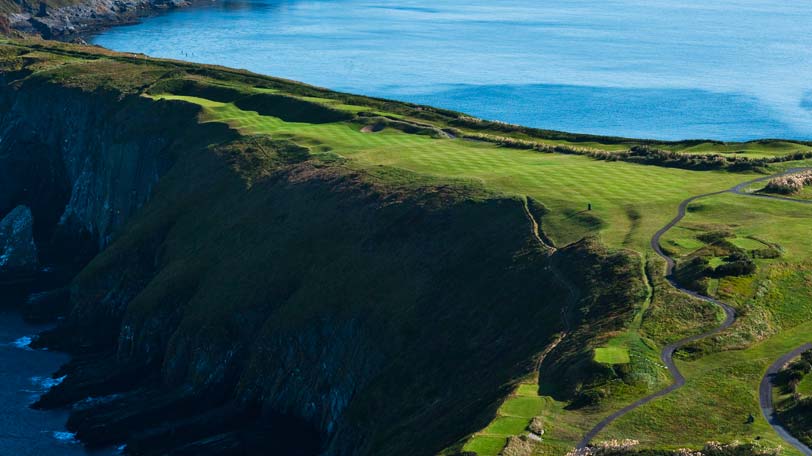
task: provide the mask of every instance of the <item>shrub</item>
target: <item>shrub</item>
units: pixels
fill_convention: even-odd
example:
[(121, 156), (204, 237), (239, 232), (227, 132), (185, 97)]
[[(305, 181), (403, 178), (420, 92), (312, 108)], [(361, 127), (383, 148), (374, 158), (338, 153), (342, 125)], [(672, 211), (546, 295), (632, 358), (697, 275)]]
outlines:
[(803, 358), (790, 364), (779, 372), (776, 378), (777, 385), (781, 386), (786, 390), (793, 390), (795, 386), (803, 379), (806, 374), (812, 372), (812, 363), (802, 357)]
[(511, 436), (508, 440), (507, 444), (501, 452), (500, 456), (529, 456), (533, 455), (534, 445), (526, 436)]
[(722, 230), (718, 231), (715, 231), (703, 233), (697, 236), (699, 240), (709, 244), (714, 244), (719, 243), (726, 240), (726, 238), (733, 236), (733, 232)]
[(800, 192), (804, 187), (812, 185), (812, 171), (803, 171), (805, 172), (795, 173), (777, 177), (770, 180), (764, 188), (763, 191), (770, 193), (783, 194), (792, 194)]
[(539, 435), (543, 435), (545, 431), (544, 430), (542, 417), (537, 416), (533, 418), (528, 426), (528, 430), (533, 433)]
[(804, 359), (801, 359), (791, 364), (790, 369), (801, 372), (804, 374), (806, 374), (812, 371), (812, 364)]
[(733, 276), (743, 276), (753, 274), (756, 270), (756, 266), (754, 262), (748, 258), (746, 261), (737, 261), (720, 265), (714, 270), (714, 274), (718, 277)]
[(775, 259), (781, 257), (781, 252), (779, 249), (772, 247), (767, 248), (759, 249), (751, 251), (751, 257), (757, 259)]
[(763, 456), (776, 456), (781, 453), (780, 449), (768, 448), (763, 448), (756, 444), (741, 444), (737, 442), (730, 444), (722, 444), (715, 442), (710, 442), (706, 444), (701, 453), (704, 456), (754, 456), (758, 455)]
[(725, 260), (729, 262), (749, 262), (751, 259), (744, 251), (737, 250), (728, 255)]
[(574, 409), (578, 409), (584, 407), (597, 405), (605, 398), (606, 394), (602, 390), (596, 389), (587, 389), (579, 392), (571, 404), (570, 407)]

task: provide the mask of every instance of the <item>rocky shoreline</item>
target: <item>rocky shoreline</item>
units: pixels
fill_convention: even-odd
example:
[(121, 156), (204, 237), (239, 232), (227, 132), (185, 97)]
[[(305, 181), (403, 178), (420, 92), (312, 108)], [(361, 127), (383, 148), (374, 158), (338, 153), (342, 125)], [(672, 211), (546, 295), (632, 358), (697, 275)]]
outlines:
[(23, 3), (20, 12), (8, 14), (8, 21), (11, 29), (27, 34), (38, 35), (43, 38), (64, 41), (83, 41), (87, 36), (113, 26), (137, 23), (140, 18), (177, 8), (189, 6), (194, 2), (183, 0), (84, 0), (77, 4), (58, 7), (48, 7), (43, 1), (36, 7)]

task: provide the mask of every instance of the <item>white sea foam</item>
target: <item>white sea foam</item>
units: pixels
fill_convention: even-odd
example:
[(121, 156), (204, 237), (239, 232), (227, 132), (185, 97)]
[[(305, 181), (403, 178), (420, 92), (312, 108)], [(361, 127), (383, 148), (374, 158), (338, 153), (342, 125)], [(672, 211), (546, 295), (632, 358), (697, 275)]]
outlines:
[(35, 376), (30, 379), (31, 383), (38, 387), (43, 391), (47, 391), (49, 389), (58, 385), (67, 377), (65, 376), (55, 378), (49, 377)]
[(17, 339), (10, 344), (18, 348), (31, 351), (32, 349), (29, 345), (34, 341), (36, 336), (24, 336)]
[(68, 443), (78, 443), (77, 439), (75, 438), (75, 434), (67, 431), (53, 431), (52, 436), (57, 440)]

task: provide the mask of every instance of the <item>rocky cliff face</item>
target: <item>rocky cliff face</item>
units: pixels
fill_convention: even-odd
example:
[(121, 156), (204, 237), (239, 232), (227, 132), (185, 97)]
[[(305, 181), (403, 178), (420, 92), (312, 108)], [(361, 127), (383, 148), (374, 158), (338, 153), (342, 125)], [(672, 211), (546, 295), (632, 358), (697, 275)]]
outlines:
[(37, 250), (33, 235), (33, 219), (30, 209), (25, 206), (18, 206), (5, 216), (0, 222), (0, 275), (19, 273), (32, 273), (36, 271), (38, 266), (38, 259)]
[[(117, 228), (147, 201), (153, 187), (173, 162), (173, 150), (183, 146), (184, 137), (176, 132), (194, 130), (194, 112), (187, 109), (183, 116), (149, 105), (147, 101), (134, 96), (119, 100), (111, 97), (93, 96), (78, 89), (61, 88), (34, 80), (17, 90), (5, 90), (0, 99), (0, 214), (5, 214), (19, 203), (31, 208), (35, 237), (44, 252), (44, 261), (85, 261), (89, 254), (106, 246)], [(144, 116), (146, 109), (157, 112), (159, 117)], [(180, 119), (186, 117), (186, 121), (166, 123), (164, 119)]]
[(16, 7), (7, 15), (8, 25), (11, 29), (31, 34), (37, 34), (47, 39), (70, 39), (111, 26), (132, 23), (144, 16), (162, 10), (186, 6), (190, 4), (185, 0), (84, 0), (73, 2), (54, 2), (48, 1), (30, 2), (11, 3)]

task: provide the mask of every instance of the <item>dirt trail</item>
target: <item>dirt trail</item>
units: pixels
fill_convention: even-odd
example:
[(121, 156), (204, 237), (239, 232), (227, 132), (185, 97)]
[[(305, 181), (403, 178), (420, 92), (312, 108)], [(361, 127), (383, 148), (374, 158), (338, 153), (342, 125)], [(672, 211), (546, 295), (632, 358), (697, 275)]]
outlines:
[[(715, 299), (681, 287), (675, 282), (672, 276), (675, 265), (675, 260), (666, 254), (660, 246), (660, 240), (662, 236), (681, 221), (686, 215), (688, 206), (693, 202), (702, 198), (727, 193), (787, 201), (812, 204), (812, 201), (798, 200), (785, 197), (757, 194), (746, 192), (747, 188), (756, 183), (796, 172), (807, 170), (812, 168), (793, 168), (785, 172), (744, 182), (730, 189), (693, 196), (680, 203), (676, 217), (654, 234), (650, 244), (653, 250), (667, 262), (666, 277), (669, 283), (676, 289), (693, 297), (716, 305), (723, 309), (726, 317), (721, 324), (712, 330), (682, 339), (665, 346), (661, 353), (661, 360), (671, 373), (673, 378), (672, 384), (665, 388), (641, 399), (613, 413), (602, 420), (585, 435), (576, 448), (585, 448), (603, 429), (616, 420), (629, 412), (658, 398), (666, 395), (682, 387), (685, 383), (685, 379), (674, 363), (673, 356), (676, 350), (688, 344), (720, 333), (730, 327), (735, 321), (736, 317), (735, 310), (727, 304)], [(812, 456), (807, 447), (803, 446), (799, 447), (795, 443), (801, 443), (789, 435), (783, 428), (770, 422), (782, 438), (806, 455)], [(762, 409), (764, 403), (762, 398)]]
[(523, 207), (525, 214), (531, 225), (531, 232), (538, 244), (548, 251), (550, 255), (549, 259), (550, 263), (547, 269), (550, 270), (557, 281), (566, 288), (569, 296), (569, 304), (561, 308), (561, 320), (565, 330), (549, 345), (538, 359), (536, 367), (536, 373), (537, 375), (544, 360), (563, 340), (571, 330), (569, 315), (570, 308), (576, 304), (578, 299), (578, 292), (562, 275), (554, 263), (554, 255), (558, 249), (550, 242), (545, 241), (546, 236), (542, 236), (541, 228), (538, 222), (530, 210), (527, 196), (523, 202)]

